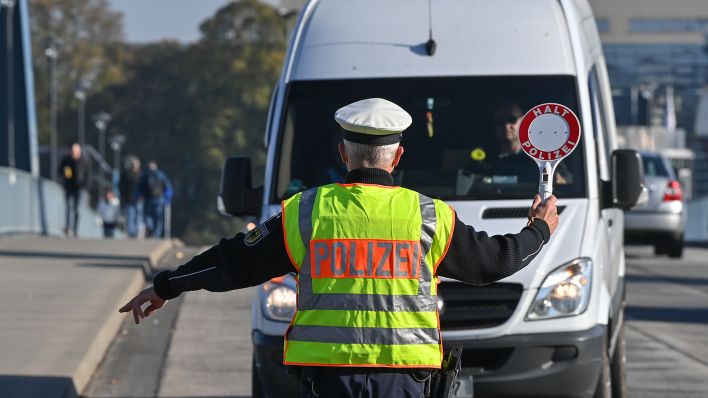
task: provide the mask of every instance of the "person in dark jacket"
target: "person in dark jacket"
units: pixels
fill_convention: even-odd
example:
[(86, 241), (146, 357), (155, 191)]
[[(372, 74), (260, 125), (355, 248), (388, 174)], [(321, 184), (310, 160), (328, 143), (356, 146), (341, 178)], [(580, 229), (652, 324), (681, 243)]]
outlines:
[(158, 167), (157, 163), (151, 160), (148, 164), (148, 168), (141, 176), (138, 186), (138, 194), (143, 200), (143, 210), (146, 229), (146, 237), (164, 238), (164, 214), (165, 206), (170, 203), (172, 195), (172, 185), (169, 179)]
[(65, 190), (66, 206), (64, 234), (69, 236), (70, 231), (75, 238), (77, 236), (79, 217), (79, 204), (81, 197), (81, 191), (88, 183), (90, 179), (90, 169), (88, 164), (82, 154), (82, 147), (75, 142), (71, 147), (70, 153), (63, 158), (59, 167), (59, 174), (62, 179), (62, 184)]
[(129, 156), (126, 161), (124, 169), (121, 172), (119, 182), (120, 200), (124, 213), (126, 226), (126, 230), (128, 237), (133, 238), (137, 237), (138, 233), (138, 219), (139, 211), (138, 207), (139, 203), (137, 189), (141, 173), (140, 168), (141, 164), (139, 159), (134, 156)]

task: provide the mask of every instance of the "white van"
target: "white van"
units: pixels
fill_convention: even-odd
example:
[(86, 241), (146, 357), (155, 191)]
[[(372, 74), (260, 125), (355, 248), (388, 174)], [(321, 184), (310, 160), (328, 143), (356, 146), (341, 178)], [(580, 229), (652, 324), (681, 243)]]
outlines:
[[(498, 167), (500, 140), (499, 127), (510, 118), (499, 111), (516, 107), (525, 111), (538, 103), (555, 102), (571, 107), (581, 120), (583, 135), (579, 147), (563, 163), (553, 192), (559, 199), (560, 224), (552, 239), (528, 267), (502, 281), (484, 286), (472, 286), (444, 279), (439, 288), (441, 326), (444, 344), (463, 343), (463, 375), (473, 375), (475, 396), (584, 397), (625, 396), (623, 318), (625, 271), (622, 210), (634, 205), (641, 190), (641, 161), (636, 151), (616, 151), (615, 126), (607, 71), (594, 18), (586, 0), (434, 0), (430, 8), (426, 0), (312, 0), (303, 9), (292, 37), (282, 73), (272, 96), (265, 139), (269, 154), (263, 187), (251, 188), (250, 162), (244, 158), (229, 159), (223, 172), (221, 206), (228, 214), (257, 216), (263, 220), (280, 211), (280, 201), (307, 188), (343, 180), (346, 171), (336, 151), (342, 135), (332, 116), (337, 108), (363, 98), (382, 97), (398, 103), (413, 116), (413, 124), (403, 135), (404, 156), (394, 175), (396, 183), (450, 203), (464, 223), (492, 234), (516, 233), (525, 225), (528, 207), (539, 185), (536, 165), (521, 155), (513, 167)], [(300, 389), (282, 366), (283, 335), (295, 310), (295, 281), (291, 275), (262, 284), (252, 306), (254, 396), (294, 396)]]

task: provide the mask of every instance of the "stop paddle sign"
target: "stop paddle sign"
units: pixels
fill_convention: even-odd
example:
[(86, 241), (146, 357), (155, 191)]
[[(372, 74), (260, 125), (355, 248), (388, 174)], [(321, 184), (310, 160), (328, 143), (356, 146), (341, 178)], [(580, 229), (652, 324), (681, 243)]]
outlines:
[(543, 201), (552, 195), (553, 175), (558, 164), (577, 147), (581, 134), (581, 128), (577, 116), (566, 106), (555, 103), (544, 103), (533, 107), (523, 116), (519, 128), (519, 138), (522, 150), (537, 163), (540, 173), (539, 193)]

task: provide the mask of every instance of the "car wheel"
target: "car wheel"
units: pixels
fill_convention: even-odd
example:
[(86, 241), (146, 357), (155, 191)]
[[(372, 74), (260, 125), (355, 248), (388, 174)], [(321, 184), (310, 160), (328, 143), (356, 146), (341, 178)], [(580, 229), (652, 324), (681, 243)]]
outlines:
[(602, 362), (602, 366), (601, 370), (594, 395), (594, 398), (612, 398), (612, 387), (611, 368), (610, 361), (608, 353), (607, 341), (603, 350)]
[(654, 245), (654, 249), (655, 255), (659, 256), (660, 255), (664, 255), (668, 253), (668, 249), (666, 245), (663, 243), (655, 243)]
[(614, 398), (623, 398), (627, 397), (626, 370), (626, 344), (624, 331), (625, 327), (624, 322), (620, 328), (612, 359), (610, 365), (611, 376), (612, 396)]
[(683, 254), (684, 243), (683, 240), (683, 236), (679, 236), (681, 237), (676, 238), (669, 243), (668, 250), (669, 257), (674, 258), (681, 258)]
[(255, 356), (252, 359), (252, 382), (251, 380), (252, 388), (252, 398), (265, 398), (262, 388), (258, 369), (256, 365)]

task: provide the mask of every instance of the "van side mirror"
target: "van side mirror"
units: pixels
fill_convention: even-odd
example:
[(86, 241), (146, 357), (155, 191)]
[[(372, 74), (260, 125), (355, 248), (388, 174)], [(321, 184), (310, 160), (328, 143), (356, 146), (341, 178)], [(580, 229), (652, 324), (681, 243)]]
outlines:
[(217, 208), (222, 215), (231, 216), (257, 216), (260, 214), (263, 189), (262, 185), (253, 189), (252, 185), (251, 162), (249, 158), (241, 157), (232, 157), (226, 160), (222, 171), (220, 192), (217, 198)]
[(639, 153), (635, 150), (623, 149), (613, 151), (612, 156), (612, 178), (611, 182), (612, 202), (612, 207), (616, 207), (623, 210), (627, 210), (636, 205), (644, 189), (644, 176), (642, 159)]

